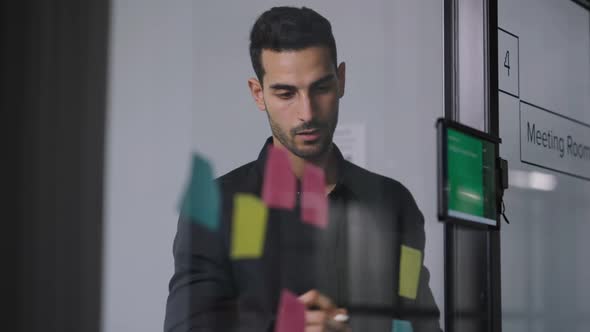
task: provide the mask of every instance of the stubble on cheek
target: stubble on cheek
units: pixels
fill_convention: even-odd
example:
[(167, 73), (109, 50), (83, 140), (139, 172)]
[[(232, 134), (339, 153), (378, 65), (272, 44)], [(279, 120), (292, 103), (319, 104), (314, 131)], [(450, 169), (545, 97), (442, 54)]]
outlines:
[(266, 112), (271, 129), (272, 134), (278, 139), (281, 144), (287, 148), (291, 147), (293, 143), (292, 139), (289, 137), (288, 133), (283, 131), (278, 124), (274, 122), (269, 113), (267, 108)]

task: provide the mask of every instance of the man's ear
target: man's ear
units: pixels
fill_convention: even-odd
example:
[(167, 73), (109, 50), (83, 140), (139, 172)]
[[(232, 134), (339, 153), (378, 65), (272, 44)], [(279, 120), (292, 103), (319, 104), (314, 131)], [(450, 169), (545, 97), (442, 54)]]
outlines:
[(263, 91), (261, 83), (255, 78), (250, 78), (248, 81), (248, 85), (252, 96), (258, 108), (262, 111), (266, 111), (266, 107), (264, 99)]
[(337, 69), (338, 83), (338, 96), (339, 98), (343, 97), (345, 90), (345, 85), (346, 73), (345, 75), (346, 70), (346, 66), (344, 62), (341, 62)]

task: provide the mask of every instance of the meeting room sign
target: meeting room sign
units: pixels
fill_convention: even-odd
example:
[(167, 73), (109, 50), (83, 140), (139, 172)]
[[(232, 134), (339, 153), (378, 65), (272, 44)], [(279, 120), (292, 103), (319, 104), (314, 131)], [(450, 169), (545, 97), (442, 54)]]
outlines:
[(525, 102), (520, 101), (520, 145), (521, 161), (527, 163), (582, 178), (590, 181), (590, 125), (581, 122)]

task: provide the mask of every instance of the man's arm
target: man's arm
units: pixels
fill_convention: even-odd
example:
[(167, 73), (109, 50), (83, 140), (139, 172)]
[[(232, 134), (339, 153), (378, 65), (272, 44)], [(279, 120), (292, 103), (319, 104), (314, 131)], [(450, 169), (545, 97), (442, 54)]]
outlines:
[(237, 320), (237, 313), (236, 292), (232, 282), (231, 269), (223, 239), (223, 230), (218, 232), (212, 231), (200, 225), (189, 218), (180, 216), (173, 248), (175, 271), (169, 285), (169, 294), (167, 302), (164, 328), (166, 332), (188, 331), (195, 328), (201, 331), (225, 331), (232, 330), (232, 326)]
[[(417, 332), (421, 331), (428, 332), (440, 332), (440, 313), (435, 301), (429, 284), (430, 274), (427, 268), (422, 263), (416, 299), (414, 300), (404, 298), (400, 298), (402, 306), (400, 314), (402, 315), (401, 319), (412, 321), (413, 330)], [(421, 251), (424, 258), (425, 241), (424, 218), (411, 194), (408, 189), (402, 186), (402, 195), (404, 203), (401, 208), (401, 214), (400, 218), (402, 227), (403, 238), (401, 243)]]

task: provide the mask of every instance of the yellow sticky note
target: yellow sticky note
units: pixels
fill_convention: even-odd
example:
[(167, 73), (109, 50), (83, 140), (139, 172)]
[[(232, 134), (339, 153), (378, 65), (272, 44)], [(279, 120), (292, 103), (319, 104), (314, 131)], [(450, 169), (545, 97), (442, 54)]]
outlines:
[(399, 295), (411, 299), (416, 299), (419, 281), (422, 259), (422, 251), (403, 245), (401, 245), (401, 251), (399, 275)]
[(266, 229), (268, 210), (264, 203), (256, 196), (249, 194), (235, 194), (234, 201), (232, 228), (231, 259), (242, 259), (257, 258), (261, 257), (263, 252)]

